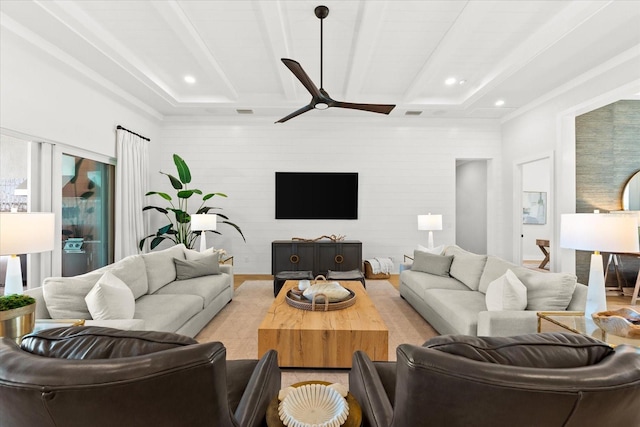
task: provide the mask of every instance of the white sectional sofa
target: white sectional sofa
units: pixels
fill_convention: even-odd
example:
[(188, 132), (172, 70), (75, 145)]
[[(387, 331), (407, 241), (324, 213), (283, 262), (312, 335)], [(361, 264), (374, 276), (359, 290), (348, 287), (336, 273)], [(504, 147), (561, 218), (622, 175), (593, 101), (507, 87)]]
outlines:
[[(149, 330), (173, 332), (193, 337), (232, 299), (234, 290), (232, 265), (219, 265), (216, 257), (212, 268), (214, 272), (219, 266), (219, 274), (210, 274), (179, 280), (178, 275), (199, 262), (204, 262), (203, 254), (188, 249), (182, 244), (167, 249), (140, 255), (133, 255), (97, 270), (82, 275), (71, 277), (53, 277), (45, 279), (42, 286), (24, 292), (37, 299), (36, 318), (43, 319), (86, 319), (84, 324), (112, 327), (122, 329)], [(85, 298), (107, 271), (122, 281), (131, 291), (135, 304), (135, 311), (130, 318), (111, 318), (93, 319)], [(175, 259), (186, 261), (181, 264), (177, 275)], [(214, 253), (207, 257), (206, 261), (212, 260)]]
[[(420, 251), (414, 252), (414, 262), (410, 269), (401, 272), (399, 288), (401, 296), (407, 301), (441, 334), (457, 334), (479, 336), (508, 336), (537, 332), (537, 311), (584, 311), (586, 301), (587, 287), (576, 282), (576, 276), (571, 274), (539, 272), (510, 263), (497, 257), (470, 253), (455, 245), (446, 247), (443, 254), (431, 254)], [(526, 289), (524, 299), (518, 309), (509, 308), (506, 302), (507, 309), (497, 310), (494, 303), (490, 301), (491, 311), (487, 307), (487, 291), (494, 280), (498, 284), (505, 279), (507, 270), (511, 270)], [(491, 292), (491, 298), (509, 296), (501, 288), (499, 292)]]

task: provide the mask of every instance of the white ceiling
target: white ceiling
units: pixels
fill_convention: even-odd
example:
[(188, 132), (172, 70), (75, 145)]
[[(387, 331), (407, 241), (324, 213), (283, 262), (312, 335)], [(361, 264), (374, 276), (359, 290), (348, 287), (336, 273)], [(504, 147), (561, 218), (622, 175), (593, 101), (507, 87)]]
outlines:
[[(320, 21), (314, 16), (314, 8), (322, 3), (331, 9), (324, 23), (324, 87), (334, 99), (343, 101), (397, 104), (392, 116), (404, 116), (407, 111), (423, 111), (421, 116), (499, 118), (631, 51), (640, 47), (640, 1), (479, 1), (454, 1), (240, 0), (229, 1), (181, 0), (144, 1), (52, 0), (0, 0), (2, 29), (22, 37), (51, 60), (73, 67), (82, 77), (157, 116), (220, 116), (237, 115), (236, 109), (252, 109), (255, 115), (280, 118), (310, 102), (310, 95), (279, 59), (288, 58), (298, 60), (315, 83), (320, 87)], [(375, 114), (335, 108), (306, 114), (367, 115)], [(465, 84), (444, 85), (448, 77), (466, 80)], [(196, 84), (185, 83), (184, 75), (193, 75)], [(494, 106), (499, 98), (505, 101), (504, 107)]]

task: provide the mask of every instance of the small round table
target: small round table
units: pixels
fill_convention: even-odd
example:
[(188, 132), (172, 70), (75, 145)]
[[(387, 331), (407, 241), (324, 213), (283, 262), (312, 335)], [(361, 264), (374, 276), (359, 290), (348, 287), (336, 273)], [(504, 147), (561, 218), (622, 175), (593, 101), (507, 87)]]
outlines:
[[(347, 419), (344, 424), (341, 425), (344, 427), (360, 427), (362, 422), (362, 411), (357, 401), (350, 392), (346, 398), (349, 409), (349, 414)], [(266, 416), (267, 427), (284, 427), (284, 425), (280, 419), (278, 412), (278, 407), (279, 403), (277, 395), (270, 403), (267, 409)], [(317, 384), (330, 385), (330, 382), (320, 381), (306, 381), (292, 384), (292, 387), (297, 387), (308, 384)]]

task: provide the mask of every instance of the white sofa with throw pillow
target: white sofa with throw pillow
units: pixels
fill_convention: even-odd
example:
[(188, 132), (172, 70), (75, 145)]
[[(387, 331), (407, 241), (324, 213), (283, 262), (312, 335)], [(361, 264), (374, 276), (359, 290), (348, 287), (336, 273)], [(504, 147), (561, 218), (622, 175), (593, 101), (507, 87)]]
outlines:
[(71, 277), (51, 277), (44, 280), (42, 286), (24, 292), (37, 299), (36, 318), (71, 319), (85, 319), (85, 324), (133, 330), (149, 330), (173, 332), (193, 337), (232, 299), (234, 290), (232, 265), (219, 265), (219, 254), (210, 249), (202, 253), (188, 249), (181, 244), (170, 248), (145, 254), (129, 256), (115, 263), (82, 275)]
[(586, 301), (587, 287), (576, 282), (576, 276), (571, 274), (539, 272), (519, 266), (494, 256), (480, 255), (466, 251), (457, 246), (453, 245), (432, 253), (416, 250), (411, 268), (401, 272), (399, 289), (402, 297), (407, 301), (441, 334), (458, 334), (478, 336), (508, 336), (537, 332), (537, 311), (584, 311)]

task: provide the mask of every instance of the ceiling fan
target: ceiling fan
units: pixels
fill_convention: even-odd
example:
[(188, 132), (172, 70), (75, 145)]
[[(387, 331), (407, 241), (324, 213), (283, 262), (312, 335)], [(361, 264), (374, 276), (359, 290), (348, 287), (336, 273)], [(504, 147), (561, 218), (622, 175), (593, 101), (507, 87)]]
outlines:
[(280, 119), (275, 123), (283, 123), (297, 116), (314, 109), (322, 110), (333, 107), (361, 110), (385, 114), (389, 114), (396, 105), (382, 104), (369, 104), (351, 103), (333, 100), (323, 87), (323, 20), (328, 16), (329, 10), (327, 6), (317, 6), (314, 10), (316, 17), (320, 19), (320, 88), (317, 87), (298, 62), (292, 59), (282, 58), (282, 61), (310, 93), (312, 97), (311, 102), (307, 105)]

